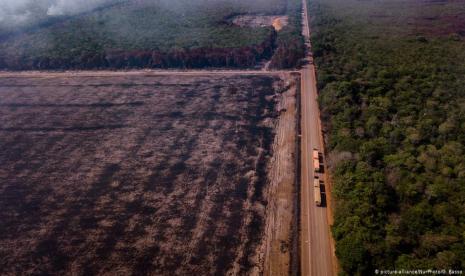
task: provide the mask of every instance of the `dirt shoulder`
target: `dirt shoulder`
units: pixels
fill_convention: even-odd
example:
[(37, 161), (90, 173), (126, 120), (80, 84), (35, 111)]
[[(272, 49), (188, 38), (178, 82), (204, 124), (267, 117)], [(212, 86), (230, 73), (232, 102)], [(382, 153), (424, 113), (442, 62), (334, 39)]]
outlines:
[[(283, 165), (291, 153), (281, 149), (293, 129), (287, 129), (293, 99), (289, 91), (282, 90), (286, 81), (282, 77), (255, 75), (228, 76), (208, 75), (198, 76), (158, 75), (76, 76), (60, 75), (1, 78), (0, 133), (0, 218), (2, 222), (0, 234), (0, 275), (30, 274), (38, 271), (51, 274), (224, 275), (249, 275), (263, 271), (263, 259), (257, 257), (264, 241), (265, 225), (272, 225), (270, 247), (271, 264), (278, 258), (288, 260), (289, 252), (273, 255), (280, 241), (286, 242), (289, 232), (288, 211), (286, 203), (293, 204), (278, 188), (292, 183), (292, 178), (284, 173), (293, 171), (291, 166)], [(290, 261), (282, 262), (283, 272)], [(267, 217), (273, 217), (273, 224), (268, 223)]]
[(298, 237), (293, 237), (293, 227), (295, 210), (296, 168), (297, 170), (296, 155), (297, 109), (296, 96), (296, 84), (298, 80), (294, 79), (288, 79), (289, 89), (282, 94), (277, 108), (280, 115), (276, 128), (276, 134), (273, 146), (273, 157), (270, 164), (269, 174), (270, 184), (266, 198), (268, 202), (267, 218), (265, 226), (265, 239), (262, 245), (264, 249), (264, 264), (263, 275), (288, 275), (291, 271), (292, 259), (293, 239)]

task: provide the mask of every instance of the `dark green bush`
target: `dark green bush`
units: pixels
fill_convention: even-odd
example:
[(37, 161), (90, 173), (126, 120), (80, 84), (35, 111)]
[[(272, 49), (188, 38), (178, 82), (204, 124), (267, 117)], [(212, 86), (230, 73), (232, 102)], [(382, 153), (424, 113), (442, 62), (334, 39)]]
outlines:
[[(465, 69), (465, 45), (462, 39), (451, 39), (449, 34), (439, 35), (431, 30), (419, 33), (422, 28), (420, 23), (414, 26), (406, 24), (411, 16), (452, 16), (465, 8), (463, 4), (449, 2), (440, 7), (421, 1), (400, 1), (310, 0), (313, 51), (318, 69), (319, 98), (324, 126), (327, 131), (328, 151), (335, 155), (341, 152), (349, 152), (353, 158), (333, 164), (334, 192), (336, 205), (333, 232), (336, 242), (336, 251), (344, 275), (373, 275), (375, 269), (415, 268), (420, 269), (465, 269), (465, 263)], [(387, 10), (396, 16), (384, 16)]]

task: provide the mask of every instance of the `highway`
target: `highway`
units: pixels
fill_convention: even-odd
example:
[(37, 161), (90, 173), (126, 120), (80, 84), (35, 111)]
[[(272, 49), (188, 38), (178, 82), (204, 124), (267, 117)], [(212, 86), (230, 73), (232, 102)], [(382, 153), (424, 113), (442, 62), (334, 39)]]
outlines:
[[(301, 233), (301, 275), (323, 276), (328, 275), (336, 275), (335, 267), (334, 244), (331, 239), (329, 221), (330, 215), (326, 203), (319, 208), (314, 201), (314, 190), (313, 186), (314, 172), (312, 162), (312, 151), (314, 147), (323, 153), (323, 143), (319, 113), (319, 108), (317, 102), (317, 91), (316, 84), (315, 69), (311, 55), (307, 57), (308, 64), (302, 68), (301, 73)], [(308, 23), (308, 13), (306, 0), (303, 0), (303, 34), (306, 40), (307, 47), (311, 48), (310, 41), (310, 29)], [(325, 188), (328, 189), (326, 181), (326, 176), (322, 174), (318, 174), (319, 178), (325, 180)]]
[[(319, 108), (316, 100), (317, 96), (315, 69), (311, 55), (306, 58), (308, 64), (303, 67), (301, 71), (301, 186), (301, 203), (300, 232), (301, 250), (300, 254), (301, 274), (305, 276), (310, 275), (315, 276), (336, 275), (337, 261), (334, 252), (334, 243), (330, 234), (331, 212), (326, 204), (320, 207), (316, 206), (314, 201), (313, 186), (314, 173), (312, 163), (312, 151), (314, 147), (323, 153), (323, 143), (319, 113)], [(87, 71), (65, 71), (61, 72), (45, 71), (36, 71), (18, 72), (0, 71), (0, 78), (23, 77), (48, 78), (68, 76), (73, 77), (131, 76), (135, 75), (160, 76), (172, 75), (187, 76), (232, 75), (273, 75), (288, 74), (294, 72), (285, 70), (278, 71), (256, 70), (138, 70), (116, 71)], [(310, 29), (308, 24), (307, 3), (303, 0), (302, 32), (310, 49)], [(326, 194), (329, 190), (326, 175), (319, 174), (319, 178), (325, 180)]]

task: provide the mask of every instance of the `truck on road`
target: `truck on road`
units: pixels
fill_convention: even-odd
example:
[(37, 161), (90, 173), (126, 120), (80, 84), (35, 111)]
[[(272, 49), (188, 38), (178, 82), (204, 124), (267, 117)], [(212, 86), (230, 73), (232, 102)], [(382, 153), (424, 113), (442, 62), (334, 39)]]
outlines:
[(314, 197), (315, 203), (317, 206), (321, 206), (321, 197), (320, 180), (318, 178), (314, 178)]
[(312, 158), (313, 162), (314, 170), (316, 172), (320, 172), (320, 165), (319, 156), (319, 152), (318, 150), (314, 148), (313, 151), (313, 160)]

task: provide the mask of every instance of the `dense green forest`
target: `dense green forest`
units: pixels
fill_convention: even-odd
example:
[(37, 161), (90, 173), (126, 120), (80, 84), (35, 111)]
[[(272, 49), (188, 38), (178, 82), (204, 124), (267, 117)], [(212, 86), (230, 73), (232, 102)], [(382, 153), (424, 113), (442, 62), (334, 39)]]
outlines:
[(376, 269), (465, 269), (465, 13), (465, 1), (378, 0), (374, 1), (340, 0), (310, 0), (313, 51), (318, 73), (319, 96), (327, 148), (329, 153), (328, 162), (334, 180), (335, 220), (332, 230), (336, 243), (336, 251), (343, 275), (373, 275)]
[[(74, 15), (47, 17), (13, 31), (0, 28), (0, 68), (18, 69), (127, 68), (189, 68), (212, 67), (252, 67), (264, 60), (270, 59), (276, 49), (280, 53), (272, 64), (276, 68), (293, 67), (303, 54), (302, 40), (299, 32), (300, 8), (300, 0), (262, 0), (252, 1), (240, 0), (236, 1), (226, 0), (159, 0), (155, 1), (139, 0), (119, 1), (115, 0), (115, 4), (103, 6), (94, 10)], [(286, 14), (290, 16), (290, 23), (278, 35), (272, 27), (240, 27), (233, 24), (230, 19), (234, 16), (244, 14), (277, 15)], [(289, 45), (300, 51), (287, 51)]]

